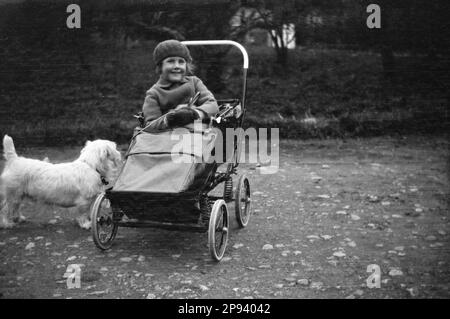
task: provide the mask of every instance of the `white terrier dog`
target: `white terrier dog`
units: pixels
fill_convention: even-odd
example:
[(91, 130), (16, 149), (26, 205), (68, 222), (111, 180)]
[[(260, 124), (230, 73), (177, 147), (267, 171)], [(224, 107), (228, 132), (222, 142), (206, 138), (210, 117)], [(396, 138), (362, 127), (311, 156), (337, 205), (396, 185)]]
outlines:
[(8, 228), (13, 226), (15, 221), (22, 221), (26, 218), (19, 212), (19, 207), (23, 199), (27, 197), (39, 201), (64, 207), (76, 207), (79, 212), (78, 222), (81, 227), (88, 229), (91, 224), (88, 212), (90, 206), (98, 194), (104, 191), (106, 184), (116, 178), (118, 169), (121, 163), (121, 154), (116, 147), (116, 143), (106, 140), (87, 141), (78, 159), (69, 163), (52, 164), (47, 161), (43, 161), (21, 157), (17, 155), (12, 138), (5, 134), (3, 141), (3, 147), (6, 164), (0, 179), (4, 200), (0, 205), (0, 227)]

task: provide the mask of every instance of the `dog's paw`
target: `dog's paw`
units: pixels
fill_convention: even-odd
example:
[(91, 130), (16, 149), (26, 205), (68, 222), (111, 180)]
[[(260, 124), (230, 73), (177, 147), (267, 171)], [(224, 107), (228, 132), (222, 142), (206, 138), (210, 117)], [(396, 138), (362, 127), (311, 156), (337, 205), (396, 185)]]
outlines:
[(81, 228), (84, 229), (89, 230), (91, 227), (91, 221), (87, 218), (84, 216), (80, 216), (82, 217), (77, 218), (78, 223)]

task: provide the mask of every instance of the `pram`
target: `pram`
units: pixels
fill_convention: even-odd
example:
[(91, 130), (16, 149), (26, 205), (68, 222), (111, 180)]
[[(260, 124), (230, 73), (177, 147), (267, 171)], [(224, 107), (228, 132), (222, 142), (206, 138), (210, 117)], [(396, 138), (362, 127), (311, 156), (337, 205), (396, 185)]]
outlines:
[[(242, 128), (245, 115), (248, 56), (244, 47), (237, 42), (226, 40), (207, 40), (203, 41), (184, 41), (184, 45), (232, 45), (240, 49), (243, 56), (243, 83), (241, 99), (218, 100), (219, 114), (207, 125), (201, 124), (199, 129), (195, 127), (159, 132), (148, 132), (139, 128), (131, 140), (126, 156), (126, 161), (114, 186), (97, 197), (91, 209), (92, 233), (95, 245), (104, 251), (111, 247), (119, 227), (151, 227), (182, 231), (207, 232), (209, 250), (213, 260), (220, 261), (224, 254), (228, 239), (230, 222), (227, 203), (234, 203), (236, 219), (239, 227), (247, 227), (251, 212), (251, 196), (249, 180), (245, 174), (240, 175), (236, 188), (233, 190), (233, 175), (237, 175), (242, 139)], [(215, 157), (218, 153), (228, 153), (231, 143), (232, 155), (226, 158), (226, 170), (219, 173), (218, 168), (222, 162), (218, 162)], [(238, 135), (221, 146), (218, 142), (225, 137), (227, 128), (237, 129)], [(214, 196), (210, 194), (219, 184), (223, 184), (223, 196)]]

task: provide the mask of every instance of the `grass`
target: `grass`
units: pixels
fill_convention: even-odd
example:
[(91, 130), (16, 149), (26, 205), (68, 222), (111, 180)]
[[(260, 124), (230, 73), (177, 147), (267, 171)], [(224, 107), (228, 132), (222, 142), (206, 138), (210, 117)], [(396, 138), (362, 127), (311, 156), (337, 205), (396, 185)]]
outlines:
[[(369, 52), (360, 52), (311, 48), (300, 48), (291, 52), (287, 69), (282, 69), (275, 63), (272, 48), (250, 48), (250, 68), (248, 81), (247, 116), (246, 126), (259, 127), (280, 127), (280, 137), (289, 138), (366, 136), (401, 133), (442, 133), (448, 125), (448, 76), (445, 72), (447, 61), (442, 59), (430, 62), (424, 58), (397, 57), (397, 76), (390, 80), (384, 79), (379, 55)], [(131, 116), (141, 110), (145, 92), (156, 80), (151, 62), (152, 46), (144, 45), (126, 50), (115, 50), (100, 47), (87, 53), (89, 64), (82, 65), (76, 56), (67, 52), (21, 52), (3, 51), (0, 67), (1, 82), (0, 91), (0, 134), (10, 134), (19, 143), (27, 145), (51, 145), (82, 144), (86, 139), (105, 138), (126, 144), (137, 121)], [(239, 69), (229, 66), (232, 61), (239, 66), (241, 61), (231, 54), (222, 75), (225, 90), (216, 93), (218, 97), (238, 97), (240, 88)], [(208, 63), (207, 59), (201, 62), (198, 75), (207, 82), (204, 65)]]

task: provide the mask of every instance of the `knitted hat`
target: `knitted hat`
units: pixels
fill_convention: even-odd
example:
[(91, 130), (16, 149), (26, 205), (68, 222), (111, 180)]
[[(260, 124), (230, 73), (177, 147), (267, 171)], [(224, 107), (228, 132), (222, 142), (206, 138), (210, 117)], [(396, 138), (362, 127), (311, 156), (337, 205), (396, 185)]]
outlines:
[(192, 62), (192, 58), (190, 54), (189, 50), (186, 45), (182, 44), (179, 40), (167, 40), (158, 44), (154, 50), (153, 54), (153, 58), (156, 65), (160, 63), (163, 60), (168, 57), (180, 57), (184, 58), (188, 62)]

